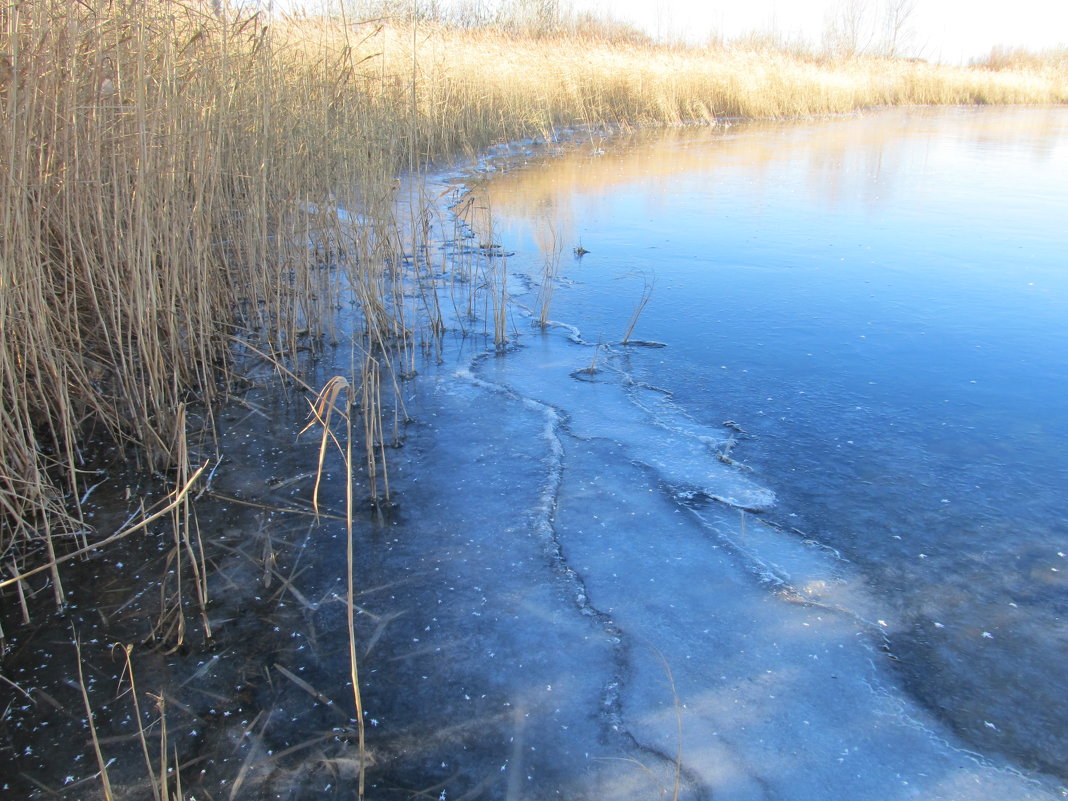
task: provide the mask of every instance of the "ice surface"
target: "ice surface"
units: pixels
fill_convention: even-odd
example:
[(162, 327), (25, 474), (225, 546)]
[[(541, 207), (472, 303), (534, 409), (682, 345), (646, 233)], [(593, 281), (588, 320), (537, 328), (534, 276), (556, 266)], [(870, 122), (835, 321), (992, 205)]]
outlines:
[(669, 392), (650, 385), (636, 382), (617, 364), (626, 356), (607, 347), (600, 348), (599, 363), (592, 373), (585, 373), (594, 358), (594, 348), (578, 345), (554, 328), (531, 335), (532, 343), (506, 358), (487, 362), (477, 378), (564, 412), (569, 434), (582, 439), (609, 438), (623, 445), (625, 458), (641, 461), (656, 470), (663, 480), (677, 491), (706, 496), (743, 509), (763, 510), (774, 504), (774, 493), (756, 484), (718, 458), (729, 436), (727, 431), (704, 428), (671, 403)]
[[(761, 522), (723, 499), (762, 494), (737, 466), (722, 464), (712, 454), (729, 431), (706, 431), (673, 407), (661, 391), (632, 385), (622, 368), (603, 367), (589, 382), (572, 375), (590, 356), (567, 337), (536, 331), (530, 345), (503, 356), (482, 357), (437, 378), (433, 458), (448, 463), (419, 469), (448, 476), (432, 517), (459, 518), (467, 539), (453, 583), (478, 586), (477, 628), (454, 616), (446, 628), (466, 631), (463, 659), (439, 672), (439, 681), (460, 683), (525, 711), (523, 733), (506, 733), (512, 744), (522, 735), (535, 749), (524, 763), (537, 790), (509, 797), (502, 777), (499, 797), (630, 798), (670, 791), (681, 747), (681, 797), (742, 799), (1049, 798), (1056, 793), (953, 744), (953, 736), (902, 693), (891, 671), (877, 605), (836, 553)], [(507, 716), (492, 724), (503, 738), (509, 725)]]
[[(497, 176), (487, 190), (501, 228), (535, 257), (515, 268), (537, 276), (547, 230), (583, 243), (589, 254), (562, 267), (552, 314), (576, 329), (575, 344), (619, 341), (637, 297), (634, 275), (656, 275), (655, 295), (636, 326), (637, 335), (668, 343), (660, 352), (628, 351), (631, 380), (670, 390), (672, 402), (712, 428), (731, 418), (749, 433), (719, 451), (778, 498), (759, 516), (775, 527), (749, 526), (746, 539), (724, 533), (762, 580), (818, 590), (886, 634), (896, 680), (973, 749), (1064, 780), (1068, 756), (1064, 696), (1057, 692), (1066, 653), (1063, 553), (1067, 532), (1062, 506), (1068, 471), (1063, 448), (1067, 329), (1063, 215), (1068, 119), (1060, 109), (884, 112), (802, 126), (752, 126), (725, 140), (715, 133), (677, 132), (593, 159), (580, 156), (545, 165), (532, 181), (520, 174)], [(828, 581), (808, 558), (825, 545), (843, 556), (861, 580)], [(707, 504), (707, 494), (680, 487), (679, 498), (699, 514)], [(795, 533), (802, 544), (783, 551)]]

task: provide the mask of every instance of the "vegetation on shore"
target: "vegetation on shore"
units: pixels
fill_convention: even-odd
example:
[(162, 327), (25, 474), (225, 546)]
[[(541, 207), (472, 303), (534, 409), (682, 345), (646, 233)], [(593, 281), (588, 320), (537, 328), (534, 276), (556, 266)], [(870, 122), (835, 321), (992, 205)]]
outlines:
[[(364, 362), (353, 386), (393, 386), (390, 376), (428, 320), (415, 319), (401, 297), (400, 254), (417, 252), (419, 226), (397, 222), (396, 180), (446, 156), (475, 153), (494, 142), (537, 136), (575, 126), (709, 123), (726, 118), (802, 117), (897, 104), (1058, 103), (1068, 102), (1068, 74), (1057, 60), (1016, 58), (966, 69), (887, 58), (826, 59), (759, 46), (669, 47), (595, 19), (557, 31), (510, 26), (457, 26), (426, 18), (364, 20), (342, 12), (316, 17), (226, 11), (194, 0), (31, 0), (0, 6), (0, 369), (0, 544), (6, 581), (34, 565), (54, 563), (59, 551), (85, 545), (79, 506), (101, 457), (134, 459), (146, 469), (167, 470), (186, 463), (189, 444), (211, 451), (212, 408), (232, 387), (234, 348), (244, 343), (286, 368), (298, 348), (313, 344), (330, 322), (341, 290), (356, 299)], [(375, 467), (374, 443), (368, 441), (369, 467)]]

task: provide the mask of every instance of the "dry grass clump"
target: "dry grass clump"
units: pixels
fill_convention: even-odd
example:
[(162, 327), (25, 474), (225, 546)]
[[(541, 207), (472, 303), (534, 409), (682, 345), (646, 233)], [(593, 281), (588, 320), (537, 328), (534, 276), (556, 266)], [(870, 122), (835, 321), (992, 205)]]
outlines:
[[(863, 58), (824, 60), (776, 48), (746, 47), (678, 48), (629, 41), (619, 42), (580, 33), (550, 37), (513, 37), (495, 30), (458, 30), (425, 22), (414, 37), (410, 30), (386, 29), (383, 33), (386, 54), (400, 51), (418, 67), (413, 103), (420, 120), (426, 121), (431, 153), (436, 145), (461, 147), (486, 141), (480, 134), (495, 128), (500, 136), (521, 135), (533, 126), (546, 132), (575, 122), (641, 124), (704, 122), (725, 117), (773, 118), (800, 117), (894, 104), (1052, 103), (1068, 101), (1068, 76), (1020, 71), (998, 75), (973, 69), (945, 67), (907, 59)], [(440, 129), (428, 123), (439, 119)]]
[(1068, 47), (1063, 46), (1040, 51), (1036, 51), (1021, 47), (999, 47), (993, 48), (987, 56), (973, 61), (972, 65), (978, 68), (995, 71), (1023, 71), (1043, 74), (1068, 74)]
[(596, 43), (582, 43), (554, 58), (560, 69), (539, 75), (542, 90), (560, 96), (582, 89), (585, 101), (594, 116), (638, 122), (689, 122), (723, 117), (778, 118), (849, 112), (857, 109), (900, 104), (1053, 103), (1068, 101), (1068, 76), (1022, 71), (997, 75), (966, 68), (954, 68), (901, 59), (861, 58), (823, 62), (779, 50), (752, 49), (708, 50), (618, 48)]
[[(379, 392), (397, 386), (392, 353), (409, 351), (422, 323), (402, 298), (401, 252), (418, 253), (419, 225), (398, 222), (395, 180), (445, 155), (476, 151), (493, 142), (538, 135), (575, 125), (706, 122), (725, 117), (795, 117), (899, 103), (1048, 103), (1068, 100), (1064, 73), (943, 68), (920, 63), (871, 59), (822, 64), (777, 51), (659, 48), (609, 26), (581, 25), (562, 35), (521, 36), (504, 30), (459, 28), (424, 20), (408, 25), (325, 16), (269, 18), (261, 13), (217, 13), (197, 0), (31, 0), (0, 7), (0, 376), (0, 550), (5, 566), (35, 551), (54, 561), (52, 533), (73, 528), (92, 459), (110, 448), (156, 470), (183, 464), (187, 424), (210, 431), (212, 405), (227, 392), (234, 342), (243, 342), (283, 364), (328, 324), (342, 291), (356, 301), (362, 363), (352, 381), (370, 400), (364, 412), (374, 417)], [(370, 471), (384, 434), (381, 422), (364, 426)], [(439, 311), (424, 311), (439, 326)]]

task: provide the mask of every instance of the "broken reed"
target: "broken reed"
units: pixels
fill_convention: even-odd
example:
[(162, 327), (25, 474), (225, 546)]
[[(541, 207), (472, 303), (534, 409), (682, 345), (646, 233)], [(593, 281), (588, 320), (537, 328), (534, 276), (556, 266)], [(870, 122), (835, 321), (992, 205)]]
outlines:
[[(226, 393), (235, 338), (289, 366), (295, 350), (329, 323), (343, 291), (356, 302), (365, 372), (377, 376), (363, 413), (375, 419), (378, 387), (395, 392), (398, 364), (413, 364), (413, 332), (442, 326), (437, 300), (422, 311), (405, 305), (402, 295), (405, 237), (395, 205), (397, 175), (417, 173), (435, 158), (575, 125), (705, 122), (724, 117), (792, 117), (903, 103), (1048, 103), (1068, 100), (1063, 72), (974, 70), (883, 59), (820, 63), (772, 51), (686, 50), (582, 37), (521, 37), (491, 30), (457, 30), (426, 22), (413, 27), (334, 16), (269, 18), (261, 13), (211, 10), (219, 4), (157, 0), (29, 0), (0, 6), (0, 394), (0, 547), (7, 572), (24, 570), (26, 553), (42, 552), (37, 561), (56, 561), (53, 536), (73, 531), (93, 456), (113, 446), (148, 469), (181, 465), (183, 409), (210, 430), (212, 404)], [(505, 335), (500, 288), (489, 289), (497, 339)], [(366, 426), (367, 437), (383, 435), (379, 420)], [(365, 442), (373, 468), (376, 443)]]

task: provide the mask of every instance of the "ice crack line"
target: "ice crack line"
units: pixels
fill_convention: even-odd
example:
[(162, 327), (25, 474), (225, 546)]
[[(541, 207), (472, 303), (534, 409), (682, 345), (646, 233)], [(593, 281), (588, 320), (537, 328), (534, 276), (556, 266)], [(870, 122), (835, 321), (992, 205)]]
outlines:
[(593, 619), (604, 632), (613, 649), (613, 672), (603, 690), (600, 713), (612, 731), (625, 737), (642, 749), (647, 751), (623, 725), (621, 695), (629, 662), (628, 646), (624, 633), (611, 617), (592, 603), (583, 577), (570, 565), (563, 551), (556, 527), (556, 514), (563, 476), (565, 454), (561, 432), (566, 429), (566, 414), (554, 406), (518, 393), (513, 388), (483, 379), (474, 373), (475, 366), (493, 354), (488, 352), (475, 356), (468, 367), (457, 371), (456, 376), (486, 390), (506, 396), (542, 416), (544, 423), (541, 434), (548, 447), (548, 470), (533, 513), (533, 529), (538, 536), (553, 568), (566, 586), (570, 587), (573, 600), (580, 613)]
[(584, 580), (569, 564), (564, 554), (556, 531), (555, 518), (564, 469), (564, 447), (560, 433), (566, 426), (566, 414), (553, 405), (518, 393), (511, 387), (486, 380), (476, 375), (472, 368), (491, 354), (483, 353), (473, 358), (471, 367), (456, 371), (456, 376), (476, 386), (508, 397), (541, 416), (544, 421), (541, 434), (547, 446), (548, 452), (546, 478), (539, 493), (537, 503), (533, 511), (532, 528), (539, 536), (553, 564), (573, 587), (575, 603), (583, 613), (592, 616), (610, 629), (608, 633), (614, 638), (619, 637), (620, 633), (608, 615), (597, 609), (590, 603)]

